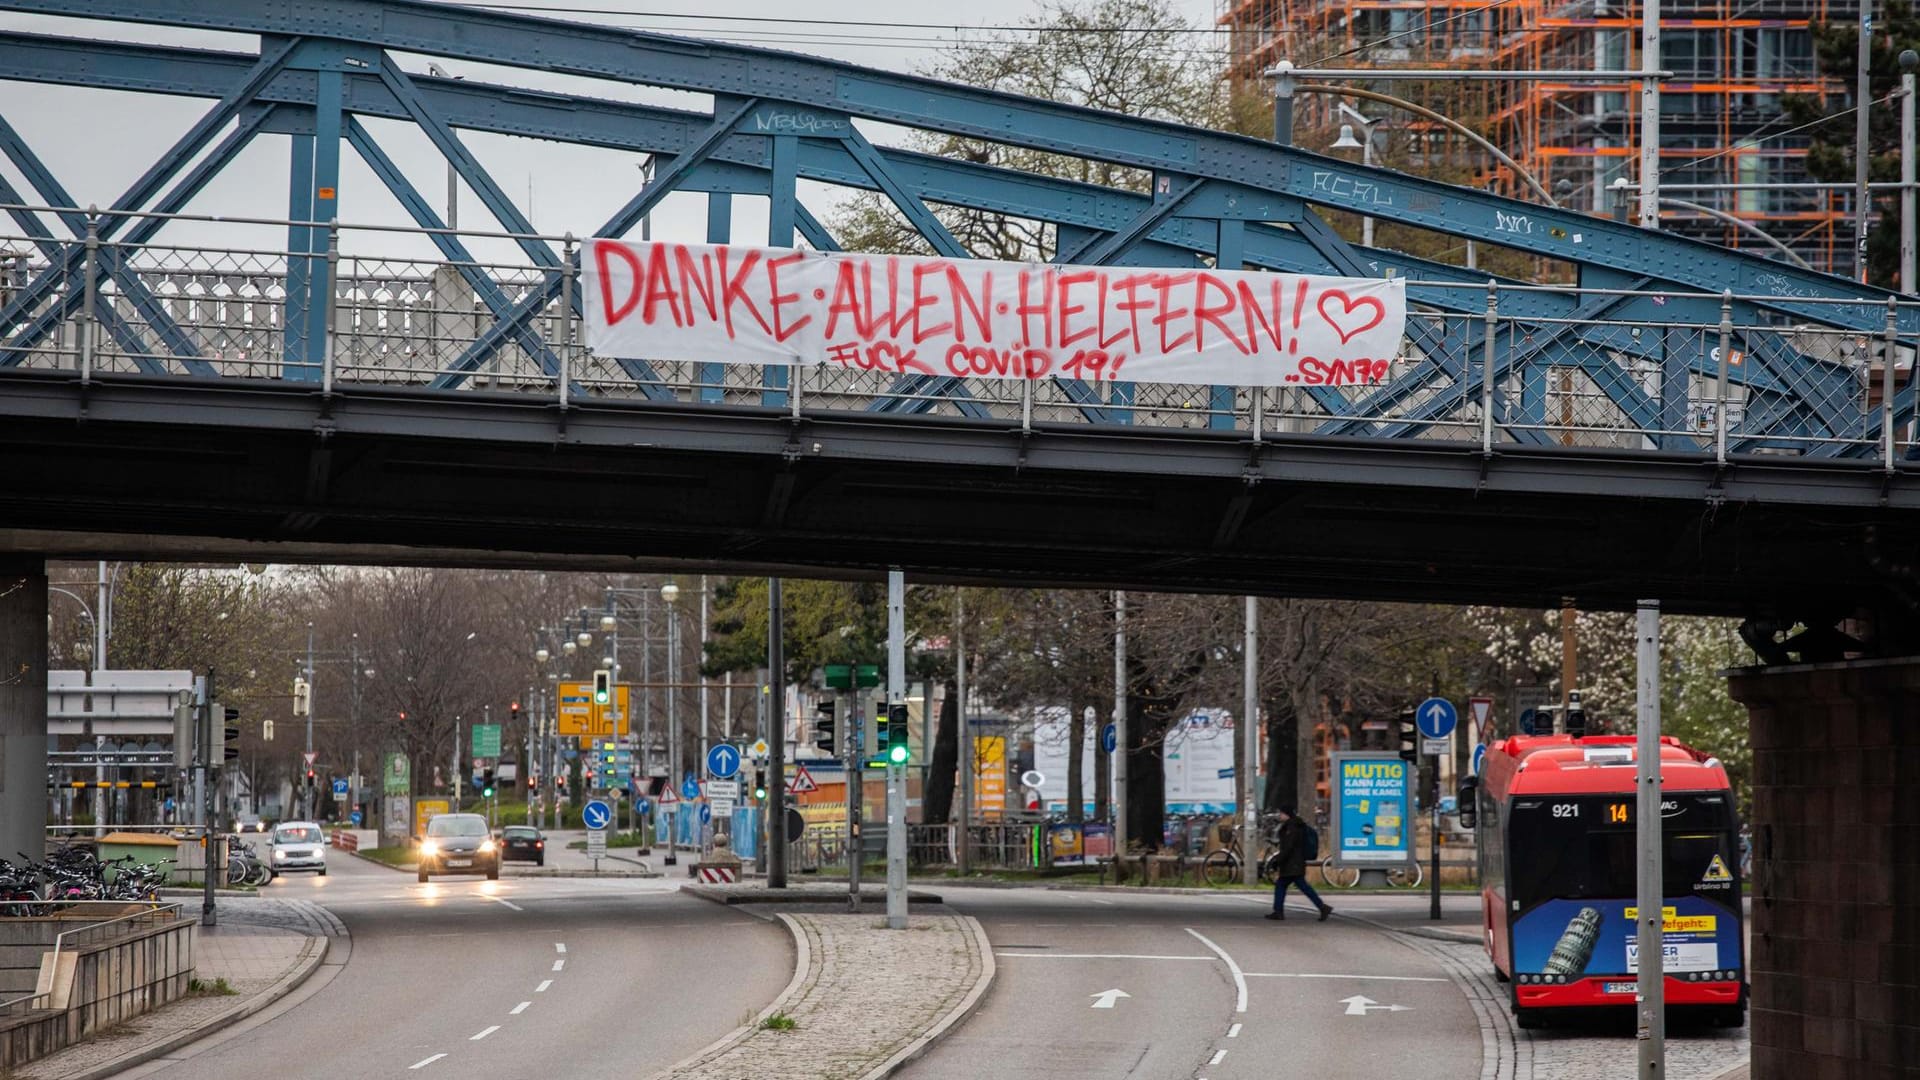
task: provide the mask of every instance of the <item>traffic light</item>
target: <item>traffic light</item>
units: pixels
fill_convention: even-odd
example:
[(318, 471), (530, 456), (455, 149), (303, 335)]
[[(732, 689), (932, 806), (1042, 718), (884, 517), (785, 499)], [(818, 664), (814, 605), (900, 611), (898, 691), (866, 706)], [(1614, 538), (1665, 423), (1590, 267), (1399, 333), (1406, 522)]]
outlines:
[(237, 744), (240, 734), (239, 729), (231, 725), (240, 718), (240, 710), (215, 703), (210, 706), (210, 726), (215, 736), (214, 743), (208, 755), (208, 765), (214, 765), (237, 758), (240, 754)]
[(836, 718), (835, 714), (836, 702), (830, 699), (816, 704), (816, 717), (814, 723), (814, 744), (820, 749), (833, 753), (837, 744), (836, 735)]
[(1400, 757), (1407, 762), (1417, 762), (1419, 755), (1419, 737), (1414, 710), (1409, 709), (1402, 712), (1396, 722), (1396, 731), (1398, 738), (1397, 748)]
[(886, 706), (884, 719), (878, 726), (878, 743), (875, 754), (892, 764), (905, 764), (910, 758), (908, 723), (908, 708), (903, 702)]
[(757, 767), (754, 771), (753, 786), (753, 798), (757, 801), (765, 801), (768, 795), (766, 779), (766, 771)]
[(593, 695), (595, 704), (604, 706), (611, 702), (611, 684), (612, 674), (610, 670), (600, 669), (594, 672)]
[(193, 749), (195, 722), (194, 691), (188, 690), (181, 693), (174, 712), (174, 724), (173, 743), (176, 768), (184, 770), (192, 768), (194, 764)]
[(308, 767), (305, 771), (305, 778), (306, 786), (311, 790), (315, 785), (316, 774), (314, 768)]
[(1586, 714), (1582, 704), (1580, 692), (1576, 690), (1569, 692), (1564, 724), (1566, 734), (1576, 738), (1582, 737), (1586, 734), (1587, 722)]
[(294, 681), (293, 690), (293, 715), (297, 717), (309, 715), (311, 710), (311, 684), (303, 677), (297, 676)]

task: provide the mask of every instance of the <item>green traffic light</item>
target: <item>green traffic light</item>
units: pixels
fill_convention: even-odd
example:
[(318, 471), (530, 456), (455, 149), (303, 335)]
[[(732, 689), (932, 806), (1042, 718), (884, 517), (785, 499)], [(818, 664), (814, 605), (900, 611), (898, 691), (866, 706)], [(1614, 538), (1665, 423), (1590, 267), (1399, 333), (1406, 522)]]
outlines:
[(483, 796), (490, 798), (495, 794), (494, 788), (490, 787), (483, 788)]
[(907, 747), (903, 745), (895, 745), (889, 749), (889, 757), (892, 762), (896, 764), (903, 764), (907, 762), (909, 758), (909, 751)]

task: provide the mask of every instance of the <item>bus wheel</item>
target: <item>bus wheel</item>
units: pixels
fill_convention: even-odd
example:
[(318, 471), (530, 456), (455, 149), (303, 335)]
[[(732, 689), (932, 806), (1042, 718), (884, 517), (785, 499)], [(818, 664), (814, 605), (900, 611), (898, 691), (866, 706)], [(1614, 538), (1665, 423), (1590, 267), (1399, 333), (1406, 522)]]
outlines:
[(1521, 1029), (1528, 1030), (1535, 1030), (1545, 1027), (1545, 1021), (1540, 1009), (1525, 1008), (1516, 1006), (1513, 1011), (1516, 1025)]
[(1715, 1010), (1710, 1021), (1712, 1026), (1722, 1028), (1738, 1028), (1744, 1026), (1746, 1020), (1745, 1009), (1740, 1006), (1725, 1006)]

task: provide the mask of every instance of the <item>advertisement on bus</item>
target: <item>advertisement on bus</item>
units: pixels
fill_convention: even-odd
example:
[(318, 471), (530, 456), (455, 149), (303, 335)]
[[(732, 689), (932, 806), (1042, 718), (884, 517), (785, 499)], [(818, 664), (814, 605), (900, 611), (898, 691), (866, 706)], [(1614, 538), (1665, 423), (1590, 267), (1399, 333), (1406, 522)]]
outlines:
[[(1637, 908), (1631, 901), (1589, 899), (1547, 901), (1520, 917), (1513, 926), (1514, 971), (1573, 977), (1600, 975), (1632, 976), (1638, 973)], [(1739, 923), (1724, 909), (1699, 897), (1674, 898), (1663, 910), (1663, 970), (1668, 973), (1717, 972), (1740, 967)]]
[(1412, 765), (1392, 753), (1335, 753), (1331, 766), (1335, 780), (1335, 823), (1336, 839), (1331, 851), (1340, 862), (1405, 863), (1411, 858), (1410, 832)]

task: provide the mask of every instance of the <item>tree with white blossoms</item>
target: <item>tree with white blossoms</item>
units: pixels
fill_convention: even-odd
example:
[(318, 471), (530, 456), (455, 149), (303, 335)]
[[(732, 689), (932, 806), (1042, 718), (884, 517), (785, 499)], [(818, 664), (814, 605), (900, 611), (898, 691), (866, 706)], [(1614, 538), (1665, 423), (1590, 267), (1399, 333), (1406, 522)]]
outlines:
[[(1736, 620), (1686, 616), (1663, 616), (1660, 624), (1662, 731), (1720, 759), (1743, 806), (1750, 800), (1751, 764), (1746, 710), (1729, 697), (1725, 669), (1757, 663), (1757, 659), (1739, 638)], [(1578, 678), (1591, 733), (1633, 733), (1636, 729), (1637, 687), (1635, 621), (1633, 612), (1578, 612), (1576, 619)], [(1557, 686), (1561, 663), (1560, 611), (1540, 612), (1471, 607), (1467, 616), (1485, 639), (1495, 696), (1522, 685)]]

